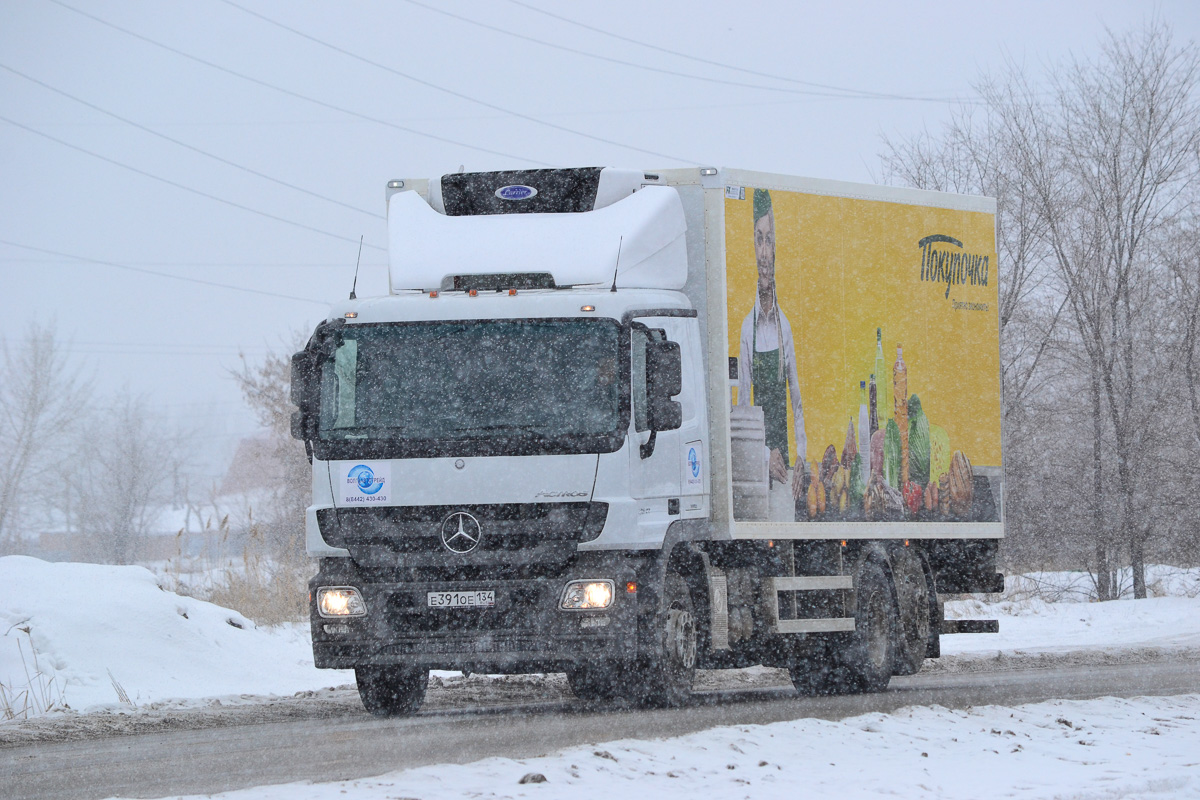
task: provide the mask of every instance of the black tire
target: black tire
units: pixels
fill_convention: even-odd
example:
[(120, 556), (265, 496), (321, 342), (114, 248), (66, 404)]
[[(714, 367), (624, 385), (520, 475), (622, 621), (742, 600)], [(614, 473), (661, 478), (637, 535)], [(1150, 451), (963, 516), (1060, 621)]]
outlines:
[(428, 682), (428, 669), (389, 665), (385, 666), (361, 666), (355, 668), (356, 680), (360, 698), (366, 710), (377, 717), (407, 716), (416, 713), (424, 701)]
[(667, 707), (681, 705), (690, 697), (695, 676), (698, 647), (698, 634), (693, 602), (685, 580), (677, 572), (669, 571), (664, 584), (656, 652), (639, 659), (634, 666), (632, 680), (626, 682), (631, 700), (642, 705)]
[(889, 578), (881, 565), (873, 561), (867, 563), (860, 569), (856, 589), (857, 602), (855, 615), (856, 629), (851, 636), (847, 647), (839, 654), (840, 668), (839, 682), (845, 691), (862, 692), (878, 692), (886, 689), (892, 675), (895, 655), (894, 643), (897, 631), (897, 616)]
[(795, 659), (788, 667), (791, 680), (797, 692), (802, 696), (818, 696), (844, 693), (840, 664), (825, 653)]
[(906, 549), (901, 556), (893, 558), (893, 575), (900, 611), (897, 629), (894, 675), (912, 675), (920, 671), (930, 648), (930, 643), (935, 634), (933, 630), (933, 605), (931, 601), (931, 591), (919, 556)]
[(565, 671), (572, 692), (582, 701), (606, 701), (621, 697), (624, 687), (624, 676), (619, 664), (606, 662), (588, 663), (572, 666)]

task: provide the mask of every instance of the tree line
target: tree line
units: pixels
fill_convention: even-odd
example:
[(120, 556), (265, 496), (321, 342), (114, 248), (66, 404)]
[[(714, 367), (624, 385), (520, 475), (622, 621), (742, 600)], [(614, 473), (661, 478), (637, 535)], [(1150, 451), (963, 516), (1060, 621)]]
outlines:
[(1200, 487), (1200, 401), (1197, 390), (1197, 332), (1200, 327), (1200, 104), (1197, 97), (1200, 56), (1194, 43), (1177, 44), (1168, 25), (1154, 22), (1137, 31), (1108, 34), (1097, 56), (1053, 64), (1036, 75), (1023, 65), (1010, 62), (999, 74), (985, 75), (974, 86), (980, 102), (958, 108), (944, 127), (910, 136), (885, 137), (881, 160), (884, 181), (924, 189), (985, 195), (997, 198), (1006, 532), (1004, 551), (1009, 569), (1086, 567), (1093, 575), (1098, 599), (1110, 599), (1122, 592), (1117, 571), (1129, 566), (1134, 597), (1146, 597), (1145, 565), (1148, 558), (1190, 564), (1200, 561), (1200, 535), (1194, 491)]

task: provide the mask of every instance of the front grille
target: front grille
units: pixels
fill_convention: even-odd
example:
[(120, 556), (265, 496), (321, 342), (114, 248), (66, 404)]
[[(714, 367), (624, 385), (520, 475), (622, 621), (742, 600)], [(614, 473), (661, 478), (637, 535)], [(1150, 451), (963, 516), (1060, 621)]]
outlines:
[[(322, 536), (329, 545), (347, 548), (359, 564), (382, 567), (431, 568), (439, 571), (522, 564), (559, 564), (573, 556), (578, 543), (592, 540), (602, 532), (608, 509), (607, 503), (576, 503), (510, 504), (463, 506), (415, 506), (378, 508), (322, 509), (317, 514)], [(468, 553), (453, 553), (442, 544), (441, 530), (443, 522), (456, 512), (467, 512), (478, 521), (481, 536), (477, 547)]]

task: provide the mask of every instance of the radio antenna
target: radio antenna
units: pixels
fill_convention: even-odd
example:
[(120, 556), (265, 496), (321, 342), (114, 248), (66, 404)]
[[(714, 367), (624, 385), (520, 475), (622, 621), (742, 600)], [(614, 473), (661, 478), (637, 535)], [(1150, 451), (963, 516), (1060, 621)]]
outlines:
[(356, 260), (356, 266), (352, 288), (349, 297), (350, 300), (356, 300), (356, 290), (357, 276), (361, 260), (361, 253), (363, 242), (363, 235), (360, 235), (360, 242), (358, 252), (358, 256)]
[(615, 294), (617, 290), (617, 275), (619, 268), (619, 261), (621, 250), (623, 243), (623, 235), (619, 240), (618, 251), (616, 260), (616, 264), (614, 268), (614, 276), (612, 286), (610, 291)]

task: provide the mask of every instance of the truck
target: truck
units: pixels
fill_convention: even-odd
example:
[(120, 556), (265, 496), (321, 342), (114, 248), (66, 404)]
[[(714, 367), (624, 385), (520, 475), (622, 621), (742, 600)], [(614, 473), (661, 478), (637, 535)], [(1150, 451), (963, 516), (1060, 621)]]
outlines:
[(312, 466), (312, 503), (306, 510), (306, 549), (319, 566), (308, 595), (316, 666), (354, 670), (364, 708), (378, 716), (413, 714), (423, 702), (430, 669), (488, 673), (560, 672), (580, 699), (669, 706), (687, 702), (697, 669), (784, 667), (802, 694), (878, 691), (939, 655), (942, 634), (997, 631), (996, 620), (944, 620), (945, 595), (1003, 590), (996, 554), (1004, 535), (995, 203), (993, 199), (722, 168), (639, 170), (606, 167), (461, 173), (386, 183), (389, 294), (338, 301), (292, 360), (292, 435), (303, 441)]

